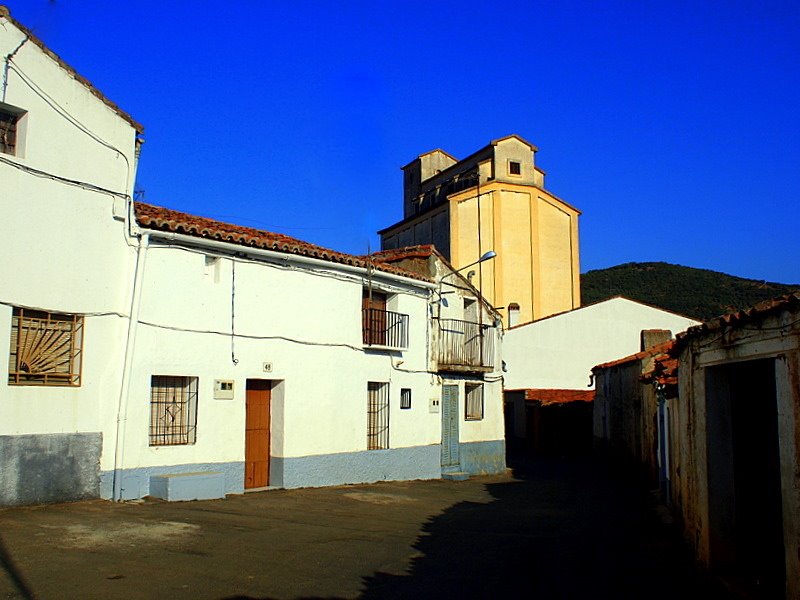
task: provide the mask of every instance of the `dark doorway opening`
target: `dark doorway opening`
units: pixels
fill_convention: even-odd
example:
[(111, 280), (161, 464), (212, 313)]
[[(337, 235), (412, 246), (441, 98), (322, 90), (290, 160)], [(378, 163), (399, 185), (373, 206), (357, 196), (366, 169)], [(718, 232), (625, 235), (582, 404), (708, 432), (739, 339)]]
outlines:
[(711, 568), (737, 581), (755, 595), (767, 598), (783, 598), (785, 586), (785, 567), (775, 371), (774, 359), (762, 359), (706, 368), (706, 388), (710, 549)]

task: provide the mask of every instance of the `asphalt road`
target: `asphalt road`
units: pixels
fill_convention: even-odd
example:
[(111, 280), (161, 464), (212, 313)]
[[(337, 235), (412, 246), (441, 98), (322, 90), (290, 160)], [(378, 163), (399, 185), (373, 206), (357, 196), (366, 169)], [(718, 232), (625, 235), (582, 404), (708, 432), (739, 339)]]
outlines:
[(0, 598), (176, 598), (507, 598), (628, 598), (723, 597), (713, 581), (694, 570), (677, 531), (658, 517), (648, 496), (599, 460), (552, 459), (521, 462), (506, 476), (472, 478), (464, 482), (433, 481), (401, 482), (319, 489), (267, 491), (215, 501), (172, 503), (156, 501), (116, 504), (102, 501), (0, 510)]

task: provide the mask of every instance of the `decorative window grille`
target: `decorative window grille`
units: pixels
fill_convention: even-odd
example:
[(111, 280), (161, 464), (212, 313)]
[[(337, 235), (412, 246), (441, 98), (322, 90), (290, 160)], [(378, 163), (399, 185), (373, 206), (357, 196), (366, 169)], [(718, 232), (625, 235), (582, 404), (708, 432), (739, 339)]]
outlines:
[(401, 388), (401, 394), (400, 409), (411, 409), (411, 389), (407, 388)]
[(80, 386), (84, 318), (80, 316), (37, 311), (20, 308), (13, 308), (9, 360), (9, 385)]
[(149, 441), (150, 446), (195, 444), (196, 439), (198, 384), (198, 377), (168, 376), (153, 375), (151, 379), (151, 403)]
[(368, 450), (388, 449), (389, 445), (389, 383), (368, 382), (368, 420), (367, 443)]
[(465, 393), (466, 397), (465, 408), (465, 420), (479, 420), (483, 419), (484, 413), (483, 384), (465, 384)]

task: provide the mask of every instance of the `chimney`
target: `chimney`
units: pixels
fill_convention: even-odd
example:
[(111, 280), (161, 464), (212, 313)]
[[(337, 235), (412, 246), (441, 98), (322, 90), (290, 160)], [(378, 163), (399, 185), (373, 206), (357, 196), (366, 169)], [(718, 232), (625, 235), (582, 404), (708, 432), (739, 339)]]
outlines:
[(657, 345), (670, 341), (672, 338), (672, 334), (670, 330), (662, 329), (646, 329), (641, 331), (640, 338), (640, 350), (644, 351)]

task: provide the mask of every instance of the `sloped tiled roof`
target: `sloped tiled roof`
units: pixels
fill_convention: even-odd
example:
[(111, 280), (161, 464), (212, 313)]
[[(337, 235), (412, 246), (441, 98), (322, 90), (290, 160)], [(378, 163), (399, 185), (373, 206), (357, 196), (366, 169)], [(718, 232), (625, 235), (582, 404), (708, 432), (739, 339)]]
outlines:
[(49, 57), (57, 63), (60, 67), (66, 71), (76, 80), (86, 87), (91, 93), (105, 104), (119, 116), (126, 121), (139, 133), (143, 133), (144, 127), (123, 110), (115, 103), (108, 98), (87, 79), (81, 75), (54, 52), (50, 49), (26, 27), (17, 21), (11, 16), (10, 11), (6, 6), (0, 5), (0, 16), (7, 19), (24, 34), (25, 34), (30, 42), (37, 46)]
[(678, 373), (679, 363), (678, 359), (671, 357), (670, 353), (676, 344), (676, 340), (670, 340), (637, 353), (620, 359), (595, 366), (592, 371), (600, 370), (633, 364), (634, 362), (652, 359), (650, 363), (645, 362), (642, 366), (645, 370), (640, 376), (640, 380), (644, 383), (650, 383), (657, 382), (666, 388), (667, 396), (672, 397), (677, 394)]
[(374, 260), (384, 262), (391, 262), (408, 259), (419, 258), (428, 258), (434, 255), (438, 256), (441, 260), (446, 261), (442, 255), (437, 251), (433, 245), (414, 245), (395, 249), (385, 250), (375, 252), (370, 255)]
[(771, 314), (775, 314), (788, 309), (800, 310), (800, 290), (776, 298), (759, 303), (751, 307), (719, 316), (698, 325), (689, 328), (684, 332), (676, 336), (677, 343), (670, 353), (677, 356), (682, 348), (694, 337), (707, 333), (761, 319)]
[(647, 358), (668, 353), (675, 343), (675, 340), (669, 340), (640, 352), (608, 362), (597, 365), (591, 370), (606, 369), (623, 365)]
[(139, 225), (146, 229), (164, 231), (229, 243), (233, 245), (263, 249), (293, 255), (297, 255), (365, 269), (371, 267), (379, 271), (428, 282), (433, 280), (420, 274), (389, 264), (335, 251), (282, 234), (240, 226), (135, 201), (134, 206), (136, 219)]
[(679, 360), (666, 354), (662, 354), (655, 357), (652, 367), (650, 370), (642, 375), (641, 380), (645, 383), (650, 383), (655, 382), (663, 386), (667, 389), (667, 396), (673, 396), (677, 395)]
[[(595, 390), (557, 389), (545, 389), (529, 388), (524, 390), (526, 401), (539, 401), (544, 406), (559, 404), (564, 404), (574, 402), (593, 402), (595, 397)], [(505, 390), (508, 391), (516, 391), (514, 390)]]

